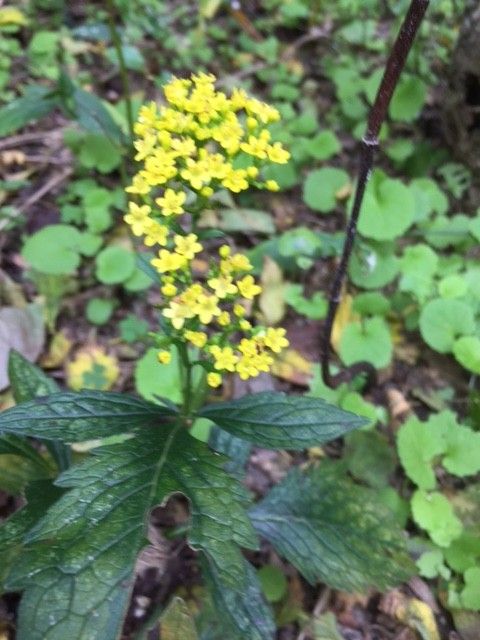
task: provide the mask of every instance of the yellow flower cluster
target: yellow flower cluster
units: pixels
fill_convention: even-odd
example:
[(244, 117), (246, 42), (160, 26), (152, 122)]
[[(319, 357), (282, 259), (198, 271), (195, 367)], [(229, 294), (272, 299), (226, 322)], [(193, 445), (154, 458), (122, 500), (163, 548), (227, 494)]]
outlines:
[[(130, 202), (124, 219), (135, 236), (142, 237), (146, 247), (160, 247), (151, 263), (159, 274), (163, 299), (161, 309), (164, 325), (172, 343), (185, 343), (202, 350), (201, 364), (208, 370), (207, 383), (213, 387), (220, 386), (224, 372), (237, 372), (243, 380), (269, 370), (273, 362), (273, 355), (288, 345), (284, 329), (253, 327), (246, 317), (247, 309), (262, 290), (249, 272), (253, 268), (245, 255), (233, 253), (228, 245), (220, 247), (218, 260), (211, 261), (203, 283), (194, 274), (196, 256), (204, 249), (196, 232), (197, 217), (215, 192), (227, 190), (237, 193), (253, 186), (277, 191), (278, 186), (273, 180), (261, 180), (261, 169), (269, 163), (286, 163), (290, 154), (277, 142), (272, 142), (268, 125), (280, 119), (277, 110), (236, 88), (230, 97), (215, 89), (213, 74), (199, 74), (187, 79), (175, 78), (163, 88), (167, 105), (159, 108), (153, 103), (142, 108), (135, 129), (137, 137), (135, 158), (143, 164), (126, 191), (144, 202)], [(158, 355), (160, 363), (169, 363), (170, 351), (162, 350)]]

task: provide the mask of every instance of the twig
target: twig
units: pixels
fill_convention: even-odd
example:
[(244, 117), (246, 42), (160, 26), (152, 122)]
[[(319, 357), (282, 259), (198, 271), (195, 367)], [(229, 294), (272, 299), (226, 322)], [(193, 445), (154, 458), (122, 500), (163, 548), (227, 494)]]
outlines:
[(73, 170), (71, 167), (66, 167), (63, 171), (52, 176), (48, 181), (44, 183), (40, 189), (32, 194), (17, 210), (17, 215), (21, 215), (23, 213), (31, 206), (59, 185), (72, 174)]
[(61, 128), (48, 132), (44, 131), (28, 132), (21, 134), (13, 136), (8, 137), (0, 141), (0, 150), (7, 149), (12, 147), (16, 147), (26, 143), (41, 141), (48, 137), (52, 137), (54, 134), (63, 132), (63, 128)]
[[(350, 220), (347, 225), (346, 234), (341, 258), (333, 279), (329, 294), (329, 307), (320, 346), (320, 354), (322, 377), (325, 384), (332, 388), (336, 387), (340, 382), (344, 380), (348, 370), (332, 377), (329, 368), (329, 361), (331, 334), (336, 311), (340, 300), (342, 287), (353, 246), (362, 203), (368, 179), (372, 169), (375, 151), (379, 145), (378, 136), (386, 115), (393, 94), (418, 30), (429, 4), (429, 0), (412, 0), (387, 62), (383, 77), (374, 102), (369, 115), (366, 133), (362, 141), (357, 184)], [(374, 370), (369, 363), (357, 363), (354, 367), (355, 373), (366, 372), (371, 375)]]

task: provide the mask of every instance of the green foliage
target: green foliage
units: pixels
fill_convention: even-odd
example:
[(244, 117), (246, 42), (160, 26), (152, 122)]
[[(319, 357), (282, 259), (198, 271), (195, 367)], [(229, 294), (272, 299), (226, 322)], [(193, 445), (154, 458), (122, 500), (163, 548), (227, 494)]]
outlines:
[(259, 446), (273, 449), (280, 448), (298, 450), (328, 441), (364, 424), (361, 418), (327, 405), (323, 401), (312, 398), (296, 396), (288, 396), (281, 393), (266, 392), (243, 397), (239, 400), (206, 406), (198, 414), (211, 420), (223, 429), (238, 438), (247, 440)]
[(281, 601), (287, 592), (288, 587), (288, 583), (284, 573), (277, 567), (273, 565), (265, 565), (258, 570), (257, 575), (261, 585), (262, 590), (268, 602), (273, 603)]
[(386, 366), (390, 363), (393, 351), (393, 347), (389, 329), (382, 317), (372, 317), (359, 322), (348, 324), (342, 334), (340, 342), (340, 356), (345, 364), (350, 365), (361, 361), (369, 362), (377, 368), (382, 368)]
[(133, 253), (122, 247), (118, 246), (109, 246), (102, 250), (96, 257), (96, 276), (101, 283), (108, 284), (116, 284), (125, 283), (134, 274), (135, 268), (135, 257)]
[(417, 524), (428, 532), (432, 540), (441, 547), (448, 547), (452, 541), (459, 537), (462, 531), (462, 523), (455, 515), (451, 504), (445, 496), (438, 492), (428, 493), (420, 488), (414, 493), (411, 504), (413, 517)]
[(344, 170), (331, 167), (325, 167), (323, 168), (309, 172), (304, 183), (303, 198), (305, 203), (311, 208), (322, 213), (328, 213), (334, 210), (337, 204), (338, 195), (349, 183), (349, 176)]
[(465, 368), (475, 374), (480, 374), (480, 339), (475, 336), (465, 336), (456, 340), (453, 346), (453, 352), (457, 361)]
[(411, 225), (414, 219), (415, 211), (415, 203), (413, 193), (400, 180), (389, 178), (380, 170), (374, 171), (366, 189), (362, 213), (359, 220), (358, 229), (365, 237), (380, 241), (391, 240), (403, 234)]
[(98, 325), (102, 325), (107, 323), (111, 317), (116, 305), (116, 301), (102, 298), (92, 298), (88, 303), (86, 309), (86, 318), (92, 323)]
[(280, 554), (287, 559), (313, 584), (318, 580), (325, 581), (338, 589), (357, 590), (373, 584), (382, 588), (406, 578), (411, 570), (410, 561), (402, 550), (403, 546), (401, 538), (393, 535), (388, 523), (388, 516), (378, 506), (370, 493), (348, 480), (336, 466), (324, 463), (303, 473), (296, 468), (256, 506), (249, 513), (258, 532), (269, 540)]
[[(66, 275), (74, 273), (80, 264), (82, 254), (88, 255), (92, 247), (92, 235), (80, 232), (77, 228), (70, 225), (57, 224), (47, 226), (35, 233), (27, 239), (23, 247), (22, 254), (24, 258), (33, 268), (41, 273), (52, 275)], [(93, 249), (97, 242), (93, 238)]]
[(420, 330), (423, 338), (428, 345), (441, 353), (447, 353), (452, 351), (456, 338), (463, 335), (472, 333), (475, 329), (474, 315), (470, 306), (463, 302), (455, 300), (438, 298), (430, 301), (423, 307), (420, 318)]
[[(296, 469), (260, 503), (246, 511), (250, 499), (237, 480), (224, 470), (225, 458), (211, 452), (204, 443), (191, 437), (176, 410), (121, 394), (96, 392), (68, 393), (62, 392), (29, 400), (0, 414), (0, 433), (77, 442), (123, 434), (114, 444), (97, 447), (87, 458), (62, 473), (55, 483), (65, 492), (52, 498), (47, 491), (39, 505), (34, 493), (28, 494), (32, 502), (0, 527), (0, 538), (12, 560), (2, 575), (7, 589), (23, 590), (17, 633), (20, 640), (64, 636), (81, 639), (87, 631), (92, 639), (112, 640), (118, 636), (128, 603), (136, 558), (146, 543), (146, 516), (151, 509), (179, 491), (190, 501), (187, 541), (198, 553), (205, 583), (227, 638), (272, 639), (275, 628), (268, 606), (264, 602), (256, 573), (242, 555), (239, 547), (255, 549), (259, 546), (254, 529), (269, 539), (311, 581), (321, 580), (350, 589), (390, 584), (409, 575), (409, 564), (400, 539), (364, 491), (354, 485), (326, 463), (305, 473)], [(205, 407), (197, 414), (210, 417), (220, 428), (257, 444), (295, 448), (330, 440), (362, 424), (362, 420), (313, 398), (266, 393)], [(284, 545), (290, 535), (303, 545)], [(275, 593), (268, 589), (270, 601), (283, 596)], [(24, 367), (37, 376), (35, 367), (24, 362)], [(18, 536), (23, 535), (23, 548)]]

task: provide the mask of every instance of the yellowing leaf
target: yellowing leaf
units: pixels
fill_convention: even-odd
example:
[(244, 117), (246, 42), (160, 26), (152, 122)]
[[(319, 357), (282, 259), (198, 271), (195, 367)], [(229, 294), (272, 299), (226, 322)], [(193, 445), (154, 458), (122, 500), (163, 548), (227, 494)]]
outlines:
[(284, 289), (285, 285), (281, 269), (276, 262), (267, 256), (264, 261), (264, 264), (261, 276), (262, 292), (260, 296), (259, 303), (260, 308), (268, 325), (275, 325), (283, 318), (285, 311)]
[(277, 356), (271, 368), (272, 374), (278, 377), (298, 385), (307, 386), (313, 374), (313, 363), (304, 358), (299, 352), (293, 349), (286, 349)]
[(63, 364), (72, 346), (72, 341), (68, 338), (64, 332), (60, 331), (53, 336), (49, 346), (49, 350), (41, 360), (42, 367), (49, 369), (56, 368)]
[(176, 596), (169, 605), (161, 620), (161, 638), (165, 640), (199, 640), (197, 635), (193, 619), (184, 600)]
[(409, 598), (403, 604), (399, 606), (395, 613), (396, 618), (416, 631), (420, 635), (423, 640), (440, 640), (440, 637), (432, 610), (426, 603), (416, 598)]
[(340, 340), (344, 330), (347, 325), (359, 319), (359, 315), (352, 311), (352, 306), (353, 300), (352, 296), (348, 294), (344, 294), (338, 306), (332, 328), (331, 341), (332, 346), (336, 352), (338, 352)]
[(23, 26), (28, 24), (28, 21), (26, 17), (19, 9), (12, 7), (6, 7), (0, 8), (0, 26), (5, 25), (16, 25)]
[(78, 351), (74, 359), (69, 362), (66, 367), (67, 383), (70, 388), (77, 391), (83, 389), (108, 390), (112, 388), (118, 377), (120, 372), (117, 359), (113, 356), (107, 355), (103, 348), (95, 346), (90, 346)]

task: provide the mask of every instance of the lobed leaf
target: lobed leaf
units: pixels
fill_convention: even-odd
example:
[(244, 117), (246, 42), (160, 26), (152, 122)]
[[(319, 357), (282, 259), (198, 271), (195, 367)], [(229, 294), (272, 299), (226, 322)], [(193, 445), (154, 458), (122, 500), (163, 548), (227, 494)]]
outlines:
[(224, 430), (237, 437), (263, 447), (274, 449), (281, 448), (293, 450), (299, 450), (324, 443), (339, 437), (365, 424), (365, 420), (348, 412), (327, 404), (321, 399), (303, 396), (288, 396), (284, 393), (264, 392), (243, 397), (237, 400), (209, 405), (200, 410), (199, 415), (211, 420)]
[(237, 545), (256, 549), (257, 542), (254, 530), (245, 512), (248, 496), (244, 488), (223, 470), (224, 458), (213, 453), (202, 443), (192, 438), (182, 426), (167, 425), (164, 429), (143, 430), (135, 437), (118, 445), (98, 448), (92, 457), (61, 475), (57, 484), (69, 489), (26, 536), (27, 545), (8, 577), (8, 588), (25, 590), (20, 606), (18, 640), (84, 640), (115, 640), (119, 635), (133, 584), (136, 557), (146, 542), (146, 516), (152, 507), (161, 503), (178, 491), (189, 499), (191, 508), (191, 527), (188, 539), (190, 544), (201, 552), (207, 581), (217, 606), (227, 606), (221, 613), (226, 625), (237, 633), (252, 640), (271, 640), (274, 627), (269, 610), (262, 600), (255, 575), (242, 556)]
[(377, 505), (373, 493), (352, 483), (337, 466), (323, 462), (320, 466), (310, 468), (305, 474), (298, 468), (294, 468), (281, 483), (273, 488), (267, 496), (250, 511), (250, 517), (258, 533), (270, 541), (277, 551), (296, 567), (311, 584), (321, 581), (335, 588), (346, 590), (358, 590), (373, 586), (383, 589), (407, 579), (411, 574), (411, 562), (405, 550), (401, 534), (383, 509)]

